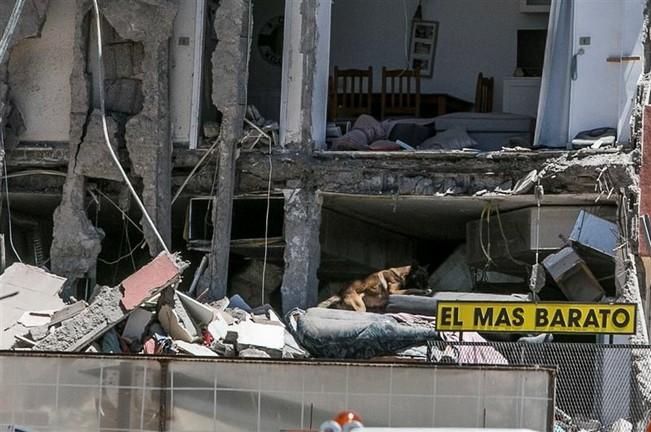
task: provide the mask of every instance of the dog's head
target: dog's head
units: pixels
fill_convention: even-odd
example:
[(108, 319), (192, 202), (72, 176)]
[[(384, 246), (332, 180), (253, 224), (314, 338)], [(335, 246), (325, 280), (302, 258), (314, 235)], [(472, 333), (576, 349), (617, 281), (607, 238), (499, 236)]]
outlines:
[(428, 287), (429, 273), (428, 266), (421, 266), (417, 263), (413, 263), (410, 267), (410, 270), (405, 279), (405, 289), (417, 289), (426, 290)]

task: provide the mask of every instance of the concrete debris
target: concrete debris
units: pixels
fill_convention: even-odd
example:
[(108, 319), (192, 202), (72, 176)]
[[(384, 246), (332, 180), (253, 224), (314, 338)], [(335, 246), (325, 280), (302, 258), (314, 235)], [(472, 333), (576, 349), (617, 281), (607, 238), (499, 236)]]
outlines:
[(243, 350), (242, 350), (239, 355), (240, 357), (245, 358), (271, 358), (271, 357), (267, 352), (254, 348), (248, 348)]
[(47, 326), (41, 326), (37, 327), (34, 327), (29, 330), (29, 337), (33, 340), (37, 342), (45, 338), (49, 333), (49, 327)]
[(124, 308), (128, 311), (143, 303), (147, 299), (152, 297), (164, 288), (178, 281), (182, 269), (181, 265), (175, 257), (166, 253), (161, 253), (152, 261), (123, 281), (121, 287), (124, 293), (121, 303)]
[(157, 294), (161, 290), (178, 281), (187, 264), (181, 261), (178, 256), (165, 253), (161, 253), (158, 257), (123, 281), (120, 287), (101, 287), (90, 305), (74, 317), (65, 321), (54, 331), (36, 345), (35, 349), (41, 351), (79, 351), (93, 342), (133, 312), (134, 307)]
[(59, 294), (67, 279), (49, 273), (39, 268), (19, 263), (13, 263), (0, 277), (0, 297), (4, 297), (0, 302), (0, 349), (10, 349), (15, 341), (15, 335), (27, 333), (27, 328), (19, 324), (19, 320), (30, 325), (30, 327), (47, 324), (50, 320), (50, 316), (44, 317), (37, 317), (32, 314), (34, 310), (47, 310), (50, 314), (54, 311), (61, 309), (66, 306)]
[(190, 343), (193, 342), (194, 338), (189, 332), (180, 322), (177, 313), (168, 305), (162, 305), (157, 314), (157, 317), (164, 330), (174, 339)]
[(266, 352), (272, 357), (278, 358), (282, 357), (282, 352), (285, 345), (285, 331), (284, 326), (270, 325), (261, 324), (250, 321), (244, 321), (239, 324), (237, 328), (238, 336), (237, 343), (237, 347), (239, 351), (249, 348), (254, 348)]
[(60, 310), (53, 313), (51, 319), (48, 324), (48, 326), (53, 326), (58, 324), (75, 316), (83, 311), (88, 305), (85, 301), (78, 301)]
[(54, 312), (52, 309), (48, 311), (32, 311), (24, 312), (20, 319), (19, 318), (18, 323), (28, 328), (43, 326), (47, 325), (49, 323)]
[(218, 316), (215, 320), (208, 325), (208, 330), (214, 339), (223, 339), (226, 335), (228, 331), (228, 325), (224, 319)]
[(610, 426), (609, 432), (632, 432), (633, 428), (633, 425), (628, 421), (624, 419), (619, 419)]
[(146, 327), (149, 323), (153, 317), (153, 313), (143, 309), (136, 309), (129, 317), (126, 322), (125, 328), (122, 333), (122, 337), (132, 340), (140, 340), (144, 332)]
[(212, 344), (210, 348), (215, 352), (223, 357), (236, 357), (236, 350), (234, 345), (219, 341), (215, 340)]
[(217, 357), (218, 354), (210, 349), (202, 345), (190, 343), (183, 341), (176, 341), (175, 343), (180, 350), (186, 353), (190, 354), (194, 356), (207, 357)]

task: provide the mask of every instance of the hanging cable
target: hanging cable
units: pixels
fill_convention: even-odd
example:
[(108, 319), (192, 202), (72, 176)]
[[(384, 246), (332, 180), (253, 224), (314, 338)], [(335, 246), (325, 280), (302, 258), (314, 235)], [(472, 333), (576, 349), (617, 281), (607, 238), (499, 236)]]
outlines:
[(173, 205), (179, 197), (182, 192), (201, 166), (210, 154), (211, 155), (217, 146), (219, 141), (215, 139), (215, 141), (212, 145), (197, 163), (193, 168), (187, 177), (177, 191), (172, 199), (171, 204)]
[(24, 0), (17, 0), (10, 16), (4, 32), (2, 37), (0, 40), (0, 64), (3, 64), (5, 62), (7, 54), (15, 32), (17, 28), (19, 20), (22, 14), (26, 1)]
[[(12, 250), (19, 262), (24, 263), (17, 251), (14, 244), (13, 237), (12, 224), (12, 220), (10, 202), (8, 185), (7, 174), (7, 168), (6, 157), (3, 157), (2, 165), (5, 179), (4, 183), (5, 189), (5, 193), (7, 208), (8, 229), (9, 233), (9, 237), (10, 245)], [(4, 150), (4, 128), (0, 126), (0, 147)]]
[(268, 257), (268, 253), (269, 223), (271, 199), (272, 177), (273, 173), (272, 150), (272, 145), (270, 140), (269, 143), (269, 153), (268, 157), (269, 161), (269, 170), (267, 190), (267, 200), (265, 220), (264, 247), (262, 278), (261, 299), (262, 304), (264, 304), (265, 289), (266, 275), (266, 270)]
[(101, 25), (101, 17), (99, 9), (98, 0), (93, 0), (96, 24), (97, 35), (98, 63), (98, 72), (100, 109), (102, 120), (102, 127), (105, 141), (112, 158), (125, 181), (131, 193), (141, 210), (147, 222), (152, 229), (165, 252), (169, 253), (169, 250), (158, 230), (153, 222), (144, 205), (140, 199), (122, 166), (111, 144), (107, 125), (106, 112), (104, 89), (104, 79), (103, 48)]
[[(125, 211), (106, 194), (99, 189), (95, 187), (94, 192), (96, 192), (105, 199), (116, 209), (121, 213), (122, 217), (128, 221), (133, 227), (141, 233), (143, 232), (140, 226), (136, 222), (131, 219)], [(89, 188), (89, 192), (91, 191)]]

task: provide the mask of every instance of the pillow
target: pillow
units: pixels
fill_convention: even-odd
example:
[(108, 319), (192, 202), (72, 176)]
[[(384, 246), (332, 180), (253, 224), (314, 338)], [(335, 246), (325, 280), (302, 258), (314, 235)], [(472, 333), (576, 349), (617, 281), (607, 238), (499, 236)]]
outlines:
[(398, 151), (402, 150), (401, 146), (394, 141), (384, 140), (379, 140), (374, 142), (369, 146), (369, 150), (378, 151)]
[(471, 148), (476, 146), (477, 142), (470, 137), (464, 129), (458, 128), (451, 128), (432, 137), (422, 142), (417, 148), (421, 150), (461, 150), (465, 148)]
[(336, 151), (355, 150), (369, 150), (369, 143), (385, 138), (385, 131), (382, 124), (369, 115), (361, 115), (354, 124), (352, 129), (345, 136), (333, 140), (332, 149)]
[(429, 138), (435, 136), (436, 130), (433, 122), (426, 125), (422, 125), (411, 123), (398, 123), (393, 126), (389, 135), (389, 140), (394, 141), (399, 140), (406, 143), (412, 147), (416, 147)]

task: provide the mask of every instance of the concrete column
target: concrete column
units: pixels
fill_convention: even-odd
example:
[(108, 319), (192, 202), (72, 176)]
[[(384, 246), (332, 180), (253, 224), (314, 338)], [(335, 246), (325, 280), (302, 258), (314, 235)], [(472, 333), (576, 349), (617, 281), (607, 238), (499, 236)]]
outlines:
[(320, 240), (319, 236), (321, 219), (321, 211), (322, 199), (316, 191), (305, 189), (284, 190), (285, 200), (285, 214), (284, 218), (285, 246), (284, 258), (285, 262), (285, 270), (281, 287), (283, 314), (296, 307), (305, 308), (316, 305), (318, 298), (318, 279), (317, 274), (320, 263)]
[(222, 114), (221, 134), (218, 149), (218, 177), (213, 215), (213, 224), (214, 228), (210, 261), (210, 288), (207, 294), (207, 299), (219, 299), (226, 295), (227, 287), (231, 234), (232, 206), (235, 184), (237, 145), (243, 132), (243, 124), (246, 108), (247, 98), (249, 39), (249, 2), (244, 0), (221, 0), (214, 22), (218, 43), (212, 57), (213, 73), (213, 102)]
[[(144, 50), (142, 82), (143, 106), (141, 112), (129, 119), (126, 124), (125, 139), (132, 167), (132, 174), (141, 178), (143, 184), (142, 201), (167, 247), (171, 247), (171, 147), (169, 101), (169, 40), (173, 32), (173, 26), (178, 7), (176, 2), (167, 0), (145, 1), (113, 0), (103, 3), (102, 13), (104, 17), (122, 38), (143, 43)], [(156, 256), (163, 248), (152, 229), (143, 216), (141, 223), (151, 256)]]
[(315, 148), (323, 148), (325, 144), (327, 99), (330, 52), (331, 0), (297, 0), (286, 2), (285, 13), (285, 22), (280, 124), (280, 142), (283, 147), (300, 149), (309, 153)]

